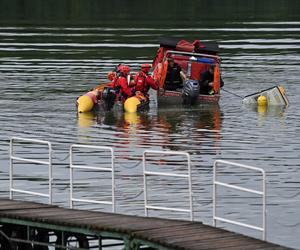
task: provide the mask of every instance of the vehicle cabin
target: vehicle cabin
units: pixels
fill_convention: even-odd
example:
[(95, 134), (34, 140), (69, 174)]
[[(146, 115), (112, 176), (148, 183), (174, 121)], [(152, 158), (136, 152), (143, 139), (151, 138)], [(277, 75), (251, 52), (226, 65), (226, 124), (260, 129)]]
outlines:
[(186, 80), (192, 80), (194, 83), (199, 82), (203, 73), (209, 70), (212, 65), (214, 66), (214, 94), (214, 98), (203, 97), (199, 94), (198, 100), (218, 102), (220, 91), (220, 58), (218, 55), (219, 48), (217, 43), (202, 43), (197, 40), (192, 43), (182, 40), (171, 39), (167, 38), (168, 39), (161, 39), (160, 46), (153, 61), (153, 66), (154, 70), (153, 74), (155, 79), (159, 82), (160, 89), (165, 91), (159, 91), (157, 96), (181, 96), (182, 89), (177, 89), (170, 92), (165, 83), (168, 67), (168, 59), (172, 58), (177, 65), (179, 65), (185, 76)]

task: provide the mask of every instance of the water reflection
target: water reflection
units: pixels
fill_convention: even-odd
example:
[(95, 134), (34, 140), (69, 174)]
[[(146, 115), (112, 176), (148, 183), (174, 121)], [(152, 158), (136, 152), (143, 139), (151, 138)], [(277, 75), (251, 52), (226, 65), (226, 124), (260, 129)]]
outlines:
[(78, 125), (80, 128), (84, 128), (91, 127), (93, 124), (94, 126), (95, 120), (95, 114), (92, 112), (87, 112), (83, 113), (78, 113), (77, 115)]
[(157, 113), (158, 115), (159, 123), (164, 124), (165, 128), (169, 128), (169, 133), (177, 133), (183, 130), (191, 131), (191, 129), (202, 130), (210, 130), (219, 131), (221, 127), (221, 113), (219, 105), (208, 104), (210, 105), (201, 105), (194, 107), (187, 107), (179, 109), (177, 108), (172, 109), (164, 108), (160, 108)]
[(287, 108), (288, 107), (282, 106), (269, 106), (265, 105), (261, 106), (258, 105), (257, 107), (253, 107), (253, 108), (260, 116), (261, 117), (265, 117), (267, 116), (272, 117), (276, 117), (280, 118), (284, 117), (284, 114)]
[(79, 129), (93, 128), (94, 133), (100, 133), (104, 137), (108, 137), (113, 141), (119, 143), (120, 137), (125, 143), (130, 144), (134, 143), (135, 147), (143, 145), (146, 146), (159, 146), (167, 150), (182, 150), (186, 151), (192, 150), (199, 153), (204, 153), (199, 149), (208, 144), (212, 146), (211, 151), (205, 151), (206, 154), (216, 154), (216, 150), (220, 150), (221, 131), (223, 115), (220, 109), (219, 105), (204, 105), (193, 107), (170, 107), (154, 109), (144, 113), (129, 113), (112, 111), (108, 112), (98, 112), (78, 114), (78, 125)]
[(130, 113), (113, 111), (101, 112), (94, 112), (78, 113), (77, 117), (78, 119), (78, 126), (82, 128), (90, 127), (96, 124), (101, 125), (113, 125), (119, 128), (127, 129), (130, 127), (135, 127), (138, 129), (148, 129), (152, 127), (159, 127), (170, 134), (181, 132), (184, 130), (189, 131), (195, 130), (202, 131), (206, 130), (219, 131), (221, 127), (221, 113), (219, 105), (203, 105), (205, 106), (178, 108), (160, 108), (151, 113), (143, 112), (145, 113)]
[(112, 111), (107, 111), (105, 112), (92, 112), (78, 113), (77, 120), (78, 118), (78, 125), (81, 129), (82, 128), (90, 127), (96, 124), (101, 125), (109, 125), (109, 126), (113, 125), (119, 128), (127, 129), (128, 128), (132, 126), (136, 126), (139, 127), (143, 125), (147, 126), (146, 125), (151, 123), (151, 119), (150, 121), (147, 113), (131, 113)]
[(251, 110), (253, 112), (257, 113), (259, 117), (272, 117), (283, 118), (285, 113), (287, 110), (287, 106), (277, 105), (255, 105), (257, 104), (251, 105), (252, 104), (248, 105), (244, 104), (244, 108), (247, 110)]

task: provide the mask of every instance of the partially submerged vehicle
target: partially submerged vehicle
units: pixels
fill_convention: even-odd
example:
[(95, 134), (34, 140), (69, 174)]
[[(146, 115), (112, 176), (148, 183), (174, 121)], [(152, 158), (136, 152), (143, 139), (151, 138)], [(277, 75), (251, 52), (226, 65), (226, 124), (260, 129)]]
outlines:
[(281, 86), (275, 86), (270, 88), (248, 95), (243, 98), (243, 104), (254, 105), (252, 104), (257, 105), (255, 104), (261, 105), (282, 106), (288, 106), (289, 102), (285, 94), (285, 89)]
[[(220, 96), (220, 57), (218, 56), (219, 48), (218, 44), (214, 42), (205, 43), (196, 40), (192, 43), (182, 40), (171, 38), (163, 38), (160, 42), (160, 47), (157, 52), (152, 65), (154, 69), (153, 74), (154, 78), (159, 82), (160, 89), (157, 93), (157, 100), (158, 106), (173, 104), (188, 103), (186, 104), (205, 103), (218, 103)], [(166, 88), (165, 82), (168, 68), (168, 58), (172, 58), (181, 68), (187, 78), (183, 83), (183, 87), (173, 90)], [(214, 77), (213, 86), (214, 94), (199, 94), (200, 86), (199, 81), (203, 73), (208, 70), (211, 65), (214, 65)]]

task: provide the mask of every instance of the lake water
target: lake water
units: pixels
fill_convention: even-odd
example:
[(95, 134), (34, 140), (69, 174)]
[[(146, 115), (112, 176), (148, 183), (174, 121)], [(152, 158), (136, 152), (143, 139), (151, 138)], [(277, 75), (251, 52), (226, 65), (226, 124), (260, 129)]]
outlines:
[[(274, 1), (267, 1), (265, 6), (248, 4), (240, 6), (241, 1), (231, 1), (223, 10), (216, 6), (216, 1), (212, 1), (210, 10), (220, 14), (218, 19), (201, 10), (199, 17), (191, 5), (186, 6), (180, 1), (174, 1), (167, 16), (161, 16), (165, 6), (157, 13), (152, 5), (148, 4), (147, 16), (139, 13), (140, 4), (136, 1), (114, 18), (115, 10), (103, 16), (110, 5), (104, 4), (103, 9), (94, 1), (86, 7), (87, 11), (80, 11), (80, 5), (74, 7), (66, 6), (56, 12), (40, 6), (34, 1), (32, 14), (29, 5), (22, 5), (13, 0), (6, 10), (1, 7), (0, 46), (0, 193), (1, 197), (8, 197), (9, 139), (13, 136), (46, 140), (52, 142), (54, 168), (53, 199), (56, 204), (68, 206), (69, 178), (69, 148), (73, 143), (114, 147), (116, 157), (116, 196), (117, 212), (144, 215), (143, 204), (142, 152), (147, 149), (184, 151), (191, 154), (195, 219), (212, 225), (212, 165), (217, 158), (263, 168), (267, 174), (267, 240), (283, 245), (300, 249), (300, 172), (299, 168), (300, 150), (299, 108), (300, 36), (300, 12), (296, 1), (275, 1), (272, 11), (263, 8), (270, 7)], [(220, 43), (222, 63), (222, 76), (225, 83), (224, 89), (241, 97), (279, 84), (285, 88), (290, 104), (287, 108), (273, 108), (261, 109), (243, 106), (240, 98), (223, 91), (219, 106), (203, 106), (190, 109), (181, 107), (157, 107), (153, 96), (149, 113), (131, 115), (113, 112), (96, 114), (77, 114), (75, 104), (77, 97), (101, 82), (106, 82), (106, 73), (120, 62), (131, 65), (132, 71), (136, 71), (141, 63), (151, 63), (159, 44), (160, 36), (181, 37), (188, 40), (199, 39), (203, 41), (215, 40)], [(237, 195), (230, 196), (227, 191), (220, 207), (225, 215), (250, 224), (261, 225), (261, 200), (247, 194), (241, 198)], [(188, 204), (185, 181), (170, 179), (159, 179), (158, 183), (151, 179), (152, 193), (149, 197), (158, 204), (186, 208)], [(99, 175), (89, 172), (82, 172), (75, 177), (79, 179), (75, 194), (81, 197), (109, 197), (109, 175)], [(16, 169), (18, 187), (35, 191), (46, 190), (45, 179), (46, 169), (28, 165)], [(233, 183), (253, 186), (259, 179), (250, 174), (240, 172), (228, 179)], [(83, 154), (79, 161), (91, 164), (97, 161), (98, 152), (92, 151)], [(221, 226), (259, 238), (260, 233), (228, 225)], [(171, 213), (151, 211), (150, 215), (169, 217), (178, 216)], [(20, 152), (34, 157), (33, 151), (41, 153), (38, 148), (27, 148)], [(180, 8), (188, 8), (181, 20), (177, 19)], [(135, 22), (130, 15), (140, 18), (141, 22)], [(179, 214), (180, 218), (187, 219), (187, 214)], [(84, 204), (80, 208), (95, 208)], [(109, 206), (103, 206), (103, 210), (110, 211)], [(171, 169), (168, 163), (165, 169)], [(68, 13), (64, 20), (63, 13)]]

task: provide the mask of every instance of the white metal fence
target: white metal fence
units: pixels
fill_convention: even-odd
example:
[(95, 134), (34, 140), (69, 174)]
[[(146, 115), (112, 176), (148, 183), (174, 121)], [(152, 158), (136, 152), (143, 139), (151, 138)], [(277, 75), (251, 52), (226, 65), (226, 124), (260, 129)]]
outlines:
[[(214, 162), (213, 175), (213, 225), (216, 226), (216, 222), (219, 221), (228, 223), (243, 227), (244, 227), (260, 231), (262, 232), (262, 239), (265, 240), (266, 238), (266, 189), (265, 185), (266, 179), (266, 175), (264, 170), (260, 168), (245, 165), (231, 162), (222, 160), (217, 160)], [(228, 188), (245, 192), (255, 194), (262, 197), (262, 226), (257, 226), (228, 219), (216, 215), (217, 192), (217, 186), (225, 187)], [(217, 180), (217, 174), (218, 176), (217, 167), (222, 164), (223, 165), (251, 170), (261, 173), (262, 177), (262, 189), (261, 191), (253, 189), (246, 188), (236, 185), (230, 184), (223, 182)]]
[[(143, 168), (144, 190), (144, 203), (145, 215), (148, 216), (148, 209), (159, 210), (171, 211), (178, 212), (182, 212), (189, 213), (190, 215), (190, 219), (192, 222), (193, 218), (193, 200), (192, 193), (191, 170), (191, 163), (190, 156), (188, 153), (184, 152), (168, 151), (163, 151), (147, 150), (143, 152)], [(189, 209), (184, 209), (168, 207), (151, 205), (148, 204), (148, 195), (147, 180), (147, 176), (166, 176), (171, 177), (184, 178), (188, 180), (189, 202)], [(146, 158), (147, 154), (156, 155), (181, 155), (186, 157), (187, 159), (187, 174), (180, 174), (161, 172), (149, 171), (146, 167)]]
[[(213, 170), (213, 224), (216, 226), (217, 221), (228, 223), (255, 230), (261, 231), (263, 240), (266, 240), (266, 175), (264, 170), (260, 168), (245, 165), (222, 160), (215, 160)], [(188, 213), (191, 221), (193, 218), (193, 202), (190, 155), (185, 152), (147, 150), (143, 152), (143, 171), (144, 193), (144, 207), (145, 215), (148, 216), (148, 210), (161, 210)], [(111, 205), (113, 213), (116, 211), (115, 204), (115, 179), (114, 150), (110, 147), (72, 144), (70, 148), (70, 205), (73, 209), (73, 203), (78, 202)], [(49, 198), (47, 203), (52, 204), (52, 184), (53, 180), (52, 173), (52, 147), (50, 142), (46, 141), (16, 137), (10, 138), (10, 152), (9, 185), (10, 199), (12, 199), (14, 193), (21, 193)], [(253, 225), (226, 218), (217, 215), (217, 203), (218, 199), (217, 192), (217, 187), (223, 187), (231, 189), (254, 194), (262, 197), (262, 221), (261, 226)], [(187, 185), (189, 200), (189, 209), (177, 208), (165, 206), (158, 206), (149, 204), (148, 197), (148, 191), (147, 178), (148, 176), (172, 177), (186, 179), (188, 183)], [(96, 172), (111, 172), (111, 201), (104, 201), (92, 199), (82, 199), (73, 197), (74, 189), (74, 169), (93, 170)], [(35, 192), (16, 188), (14, 186), (14, 161), (45, 165), (48, 165), (48, 193)], [(222, 166), (226, 166), (232, 168), (240, 168), (261, 173), (262, 186), (261, 190), (246, 188), (235, 184), (231, 184), (218, 180), (218, 169)], [(186, 173), (179, 173), (156, 171), (150, 171), (147, 167), (147, 156), (182, 156), (186, 158), (187, 164), (187, 168)], [(110, 159), (109, 167), (105, 167), (82, 165), (74, 164), (74, 148), (79, 153), (81, 148), (99, 150), (99, 152), (108, 152)], [(48, 160), (40, 160), (21, 157), (17, 154), (21, 151), (14, 152), (14, 145), (22, 146), (24, 144), (29, 145), (33, 144), (34, 146), (43, 144), (48, 146)]]
[[(47, 141), (44, 141), (35, 139), (31, 139), (16, 137), (12, 137), (10, 140), (10, 163), (9, 172), (10, 186), (9, 184), (10, 199), (14, 198), (13, 197), (14, 192), (18, 193), (22, 193), (32, 195), (44, 197), (48, 198), (48, 203), (51, 204), (52, 202), (52, 180), (53, 182), (52, 173), (52, 150), (51, 143)], [(44, 193), (36, 192), (20, 189), (14, 188), (14, 161), (17, 161), (31, 163), (44, 165), (48, 165), (48, 194)], [(18, 143), (17, 142), (21, 143), (32, 144), (44, 144), (48, 145), (48, 161), (45, 161), (34, 159), (25, 158), (16, 156), (14, 153), (14, 143)]]
[[(87, 203), (102, 204), (111, 205), (112, 207), (112, 211), (114, 212), (116, 211), (115, 206), (115, 188), (114, 157), (114, 153), (113, 148), (109, 147), (101, 146), (81, 145), (77, 144), (73, 144), (70, 148), (70, 207), (73, 208), (73, 202), (80, 202)], [(74, 198), (73, 194), (74, 184), (74, 179), (73, 170), (75, 169), (76, 169), (94, 170), (98, 172), (111, 172), (111, 194), (112, 200), (110, 201), (100, 201), (98, 200)], [(110, 167), (99, 167), (84, 165), (77, 165), (73, 163), (74, 155), (74, 151), (72, 150), (76, 148), (79, 149), (79, 148), (94, 149), (105, 151), (109, 151), (111, 160)]]

